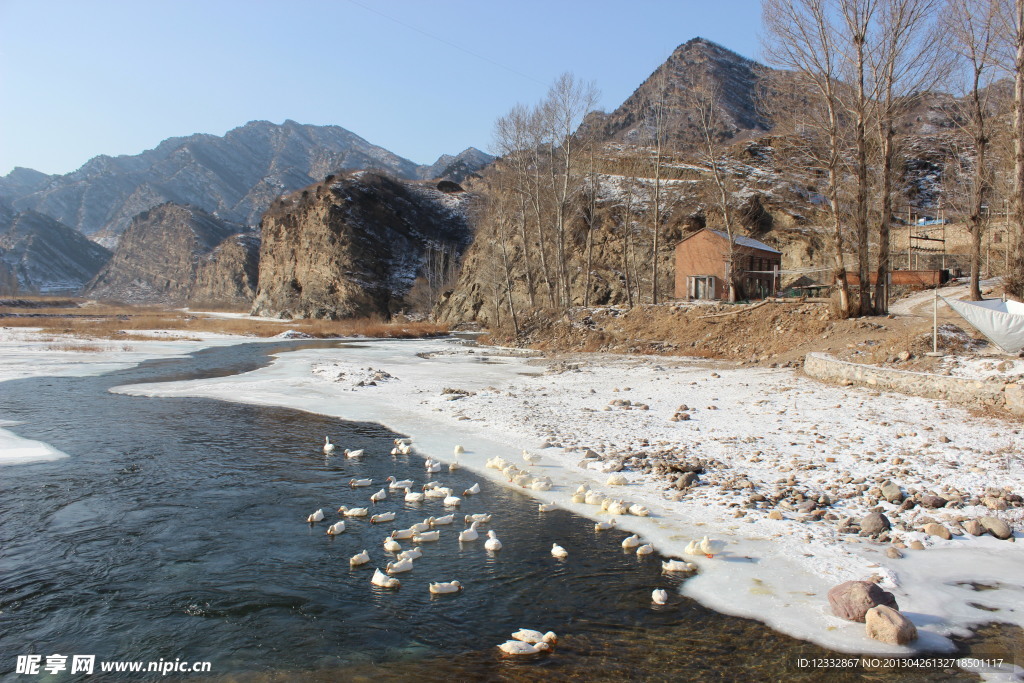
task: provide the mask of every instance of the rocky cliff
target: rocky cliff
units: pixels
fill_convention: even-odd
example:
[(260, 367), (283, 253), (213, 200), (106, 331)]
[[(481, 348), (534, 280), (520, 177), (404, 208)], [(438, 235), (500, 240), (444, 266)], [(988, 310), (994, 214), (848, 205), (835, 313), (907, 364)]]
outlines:
[(450, 262), (457, 260), (471, 238), (464, 210), (470, 199), (462, 192), (444, 193), (429, 185), (411, 185), (377, 173), (361, 172), (329, 179), (277, 200), (262, 218), (259, 287), (252, 313), (277, 317), (339, 318), (378, 315), (387, 316), (410, 305), (415, 280), (434, 281)]
[(138, 303), (177, 303), (199, 298), (209, 301), (223, 299), (225, 304), (250, 301), (255, 283), (247, 274), (256, 271), (252, 258), (257, 250), (250, 244), (254, 238), (238, 238), (241, 226), (223, 221), (197, 208), (167, 203), (146, 211), (134, 218), (125, 232), (112, 258), (86, 287), (85, 294), (92, 297)]
[(47, 216), (31, 211), (17, 212), (5, 202), (0, 202), (0, 264), (0, 278), (5, 293), (26, 292), (51, 293), (65, 293), (76, 292), (98, 272), (112, 255), (108, 250), (92, 242), (76, 231)]

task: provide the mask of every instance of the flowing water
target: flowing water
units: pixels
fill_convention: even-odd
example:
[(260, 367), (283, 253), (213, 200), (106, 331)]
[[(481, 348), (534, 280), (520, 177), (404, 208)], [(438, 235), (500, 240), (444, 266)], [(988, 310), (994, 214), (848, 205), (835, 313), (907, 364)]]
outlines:
[[(563, 511), (539, 513), (532, 497), (480, 480), (481, 495), (465, 498), (456, 516), (487, 511), (505, 549), (489, 554), (480, 541), (461, 544), (456, 540), (463, 523), (441, 528), (441, 541), (422, 545), (423, 554), (395, 592), (370, 585), (372, 570), (392, 559), (381, 546), (388, 530), (447, 513), (439, 499), (409, 505), (397, 494), (372, 507), (374, 512), (396, 511), (396, 522), (379, 525), (353, 518), (339, 537), (324, 534), (340, 505), (365, 507), (388, 475), (426, 481), (420, 456), (389, 456), (394, 434), (376, 424), (347, 422), (297, 411), (195, 399), (139, 398), (107, 392), (119, 384), (203, 378), (247, 371), (266, 363), (269, 354), (319, 343), (290, 342), (210, 349), (182, 359), (156, 361), (98, 377), (25, 379), (0, 384), (0, 418), (23, 422), (11, 431), (49, 443), (71, 458), (2, 468), (0, 474), (0, 674), (12, 677), (16, 654), (92, 654), (99, 660), (212, 661), (212, 676), (230, 680), (485, 680), (723, 680), (761, 678), (817, 681), (821, 673), (795, 668), (796, 658), (830, 656), (829, 652), (773, 632), (757, 622), (720, 615), (675, 594), (664, 608), (649, 604), (653, 587), (675, 588), (683, 578), (662, 574), (658, 555), (641, 559), (620, 549), (621, 531), (595, 532), (591, 521)], [(555, 654), (510, 663), (493, 648), (519, 627), (556, 631), (561, 639)], [(829, 677), (833, 680), (966, 678), (964, 673), (855, 670)], [(367, 449), (365, 458), (325, 457), (320, 448), (326, 434), (342, 448)], [(479, 480), (471, 471), (433, 475), (459, 492)], [(430, 596), (427, 583), (457, 579), (466, 586), (459, 595)], [(366, 548), (373, 561), (350, 569), (348, 558)], [(567, 561), (555, 560), (548, 551), (555, 540), (571, 552)], [(372, 488), (349, 488), (351, 478), (374, 478)], [(310, 526), (305, 517), (323, 507), (327, 520)]]

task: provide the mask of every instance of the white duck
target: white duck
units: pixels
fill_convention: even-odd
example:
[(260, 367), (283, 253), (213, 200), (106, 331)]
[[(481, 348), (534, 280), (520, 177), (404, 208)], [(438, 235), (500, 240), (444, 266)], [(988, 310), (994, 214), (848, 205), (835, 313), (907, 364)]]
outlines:
[(429, 517), (421, 522), (416, 523), (412, 524), (409, 528), (415, 532), (413, 533), (420, 533), (428, 530), (432, 527), (429, 522)]
[(607, 485), (618, 486), (628, 485), (628, 479), (623, 475), (619, 473), (616, 473), (609, 476), (606, 482)]
[(393, 530), (391, 534), (391, 538), (399, 540), (411, 539), (416, 533), (414, 529), (408, 528), (409, 529)]
[(511, 637), (516, 640), (531, 644), (535, 644), (539, 642), (544, 642), (553, 645), (557, 644), (557, 635), (551, 631), (544, 633), (536, 630), (526, 629), (521, 629), (511, 634)]
[(364, 449), (353, 450), (345, 449), (344, 453), (347, 458), (357, 458), (363, 456), (365, 451)]
[(460, 466), (458, 462), (453, 462), (449, 464), (448, 468), (449, 472), (453, 472), (459, 470), (461, 466)]
[(337, 512), (347, 517), (363, 517), (367, 516), (369, 512), (368, 508), (348, 508), (345, 506), (340, 506)]
[(601, 494), (595, 491), (588, 491), (585, 495), (584, 502), (589, 505), (599, 505), (603, 502), (604, 498)]
[(654, 546), (651, 544), (645, 544), (637, 547), (636, 552), (637, 556), (642, 556), (652, 554), (654, 551)]
[(413, 480), (403, 480), (399, 481), (393, 476), (389, 476), (386, 480), (389, 484), (389, 489), (396, 489), (411, 488), (414, 484)]
[(610, 519), (612, 520), (599, 522), (594, 524), (595, 531), (609, 530), (615, 528), (617, 523), (616, 519)]
[(449, 582), (434, 582), (429, 584), (429, 591), (433, 594), (443, 594), (456, 593), (463, 590), (463, 585), (457, 580)]
[(700, 543), (700, 550), (706, 557), (711, 558), (722, 551), (726, 545), (726, 542), (721, 540), (711, 540), (705, 535), (703, 539)]
[(458, 507), (461, 503), (461, 498), (457, 497), (453, 495), (447, 495), (443, 501), (443, 505), (449, 507)]
[(379, 568), (376, 568), (374, 574), (371, 579), (371, 584), (386, 588), (400, 588), (400, 582), (398, 579), (389, 577), (382, 572)]
[(336, 446), (329, 441), (329, 436), (325, 436), (325, 442), (323, 448), (323, 452), (326, 454), (331, 454), (335, 450)]
[(372, 486), (373, 480), (369, 478), (359, 479), (354, 479), (354, 478), (350, 480), (349, 484), (351, 488), (364, 487)]
[(557, 505), (554, 503), (543, 503), (538, 505), (538, 511), (543, 512), (548, 512), (553, 511), (557, 509)]
[(411, 444), (401, 444), (397, 447), (400, 454), (406, 455), (412, 453), (412, 448)]
[(456, 445), (453, 450), (454, 455), (460, 455), (465, 453), (465, 448), (461, 445)]
[(514, 485), (519, 486), (525, 488), (532, 486), (535, 478), (531, 475), (526, 473), (522, 473), (515, 476), (510, 480)]
[(700, 548), (700, 542), (695, 540), (691, 540), (687, 545), (684, 550), (684, 554), (691, 555), (704, 555)]
[(586, 499), (586, 493), (574, 493), (571, 499), (573, 503), (585, 503)]
[(501, 542), (497, 537), (495, 532), (490, 529), (487, 533), (488, 538), (485, 542), (484, 546), (487, 551), (497, 551), (501, 550), (503, 544)]
[(407, 502), (421, 502), (424, 500), (425, 496), (423, 492), (412, 492), (409, 488), (405, 488), (405, 495), (404, 500)]
[(369, 521), (374, 524), (386, 522), (395, 520), (396, 514), (394, 511), (391, 512), (376, 514), (371, 517)]
[(522, 456), (523, 460), (529, 465), (533, 466), (537, 465), (541, 462), (542, 458), (539, 454), (533, 454), (528, 451), (524, 450)]
[(338, 535), (345, 531), (345, 521), (338, 521), (327, 529), (326, 533), (331, 536)]
[(406, 559), (413, 560), (417, 559), (423, 555), (422, 551), (418, 548), (415, 548), (408, 550), (397, 553), (396, 558), (399, 560), (404, 560)]
[(605, 509), (612, 515), (625, 515), (629, 514), (630, 504), (617, 500), (612, 500)]
[(668, 599), (668, 594), (666, 590), (662, 589), (655, 589), (652, 593), (652, 603), (659, 605), (663, 605), (667, 603)]
[(695, 570), (696, 566), (693, 564), (682, 560), (671, 559), (662, 562), (662, 567), (664, 572), (687, 572)]
[(632, 515), (641, 517), (645, 517), (650, 515), (650, 511), (646, 506), (639, 504), (634, 504), (629, 506), (628, 513)]
[(397, 438), (392, 441), (396, 445), (411, 445), (413, 441), (411, 437), (404, 437), (400, 438)]
[(411, 571), (413, 568), (413, 560), (407, 558), (396, 562), (388, 562), (385, 569), (385, 572), (390, 575)]
[(516, 656), (537, 654), (543, 652), (548, 651), (552, 648), (548, 643), (542, 642), (535, 644), (531, 644), (516, 640), (510, 640), (497, 646), (505, 654)]
[(324, 513), (322, 509), (318, 509), (317, 511), (309, 515), (306, 522), (313, 523), (318, 522), (324, 520)]
[(430, 542), (439, 541), (439, 531), (434, 531), (427, 531), (414, 535), (411, 540), (415, 543)]
[(487, 523), (491, 521), (492, 515), (489, 513), (476, 513), (472, 514), (466, 515), (464, 519), (466, 524), (470, 524), (472, 522)]
[(425, 469), (427, 473), (436, 473), (441, 471), (441, 463), (429, 458), (424, 462)]
[(424, 495), (428, 498), (444, 498), (452, 494), (452, 490), (448, 487), (430, 487), (424, 486)]
[(479, 494), (481, 490), (478, 482), (469, 488), (464, 490), (463, 495), (466, 496)]
[(623, 549), (632, 549), (642, 544), (639, 535), (634, 534), (624, 539), (621, 544)]
[(568, 554), (567, 550), (563, 547), (557, 544), (558, 543), (553, 543), (551, 551), (552, 556), (561, 559), (567, 558)]
[(359, 566), (368, 563), (370, 559), (368, 552), (364, 548), (364, 550), (350, 558), (350, 566)]
[(395, 539), (390, 536), (384, 538), (383, 546), (385, 551), (391, 553), (397, 553), (401, 551), (401, 546)]
[(479, 526), (479, 522), (474, 521), (470, 527), (460, 532), (458, 539), (461, 542), (475, 541), (479, 538), (479, 534), (476, 528)]
[(448, 525), (454, 523), (454, 513), (441, 517), (432, 517), (428, 518), (428, 522), (432, 528), (434, 526)]
[(385, 489), (380, 489), (377, 493), (370, 495), (370, 501), (373, 503), (381, 502), (387, 499), (387, 493)]
[(552, 487), (552, 482), (550, 478), (546, 477), (540, 477), (542, 478), (535, 479), (530, 486), (531, 489), (535, 491), (549, 491)]

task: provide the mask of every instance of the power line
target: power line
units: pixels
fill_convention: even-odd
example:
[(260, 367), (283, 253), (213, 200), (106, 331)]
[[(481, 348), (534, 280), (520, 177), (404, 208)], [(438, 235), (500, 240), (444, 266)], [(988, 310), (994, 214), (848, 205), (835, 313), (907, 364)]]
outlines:
[(352, 4), (427, 37), (449, 46), (474, 57), (510, 72), (521, 77), (541, 85), (548, 85), (543, 82), (497, 61), (472, 51), (462, 46), (423, 30), (417, 27), (389, 15), (367, 6), (356, 0), (347, 0)]

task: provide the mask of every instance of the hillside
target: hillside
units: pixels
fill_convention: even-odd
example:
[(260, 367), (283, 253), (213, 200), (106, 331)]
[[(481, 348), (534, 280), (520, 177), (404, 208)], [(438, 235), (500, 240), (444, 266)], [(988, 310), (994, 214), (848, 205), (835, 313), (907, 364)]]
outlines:
[(276, 201), (264, 216), (261, 225), (262, 242), (259, 261), (259, 288), (251, 312), (261, 316), (332, 319), (378, 315), (384, 316), (413, 307), (415, 281), (436, 281), (459, 257), (471, 238), (464, 207), (470, 200), (464, 192), (448, 194), (429, 186), (404, 183), (379, 173), (359, 172), (338, 178), (332, 177)]
[(136, 303), (179, 303), (197, 299), (222, 303), (248, 303), (255, 288), (251, 275), (255, 269), (253, 241), (255, 237), (238, 236), (243, 227), (225, 222), (197, 208), (166, 203), (136, 216), (130, 224), (110, 261), (85, 288), (84, 293), (90, 297)]

